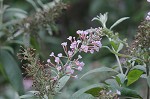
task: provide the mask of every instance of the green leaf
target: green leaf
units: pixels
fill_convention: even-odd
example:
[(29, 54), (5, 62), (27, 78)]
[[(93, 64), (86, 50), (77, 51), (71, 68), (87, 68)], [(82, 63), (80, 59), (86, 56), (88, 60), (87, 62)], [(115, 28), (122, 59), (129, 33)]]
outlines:
[(95, 97), (99, 96), (99, 92), (104, 88), (97, 87), (96, 88), (92, 88), (86, 91), (85, 93), (90, 94)]
[(128, 88), (123, 88), (123, 86), (120, 90), (121, 94), (121, 96), (129, 97), (142, 99), (142, 97), (134, 90), (132, 90)]
[(111, 47), (112, 45), (115, 50), (116, 52), (118, 48), (118, 47), (116, 43), (114, 41), (110, 41)]
[(119, 72), (111, 68), (105, 67), (101, 67), (99, 68), (98, 68), (91, 70), (83, 75), (81, 78), (82, 78), (90, 74), (100, 72), (108, 72), (109, 71), (118, 73)]
[(28, 94), (20, 96), (20, 99), (28, 98), (27, 99), (34, 97), (34, 94)]
[(120, 43), (118, 48), (117, 51), (118, 53), (121, 49), (122, 51), (123, 45), (124, 47), (123, 43)]
[(149, 88), (150, 86), (150, 76), (147, 76), (147, 81)]
[(4, 70), (9, 81), (15, 89), (16, 90), (20, 93), (18, 94), (23, 94), (24, 93), (24, 89), (22, 81), (23, 79), (22, 78), (21, 69), (20, 71), (19, 67), (14, 59), (7, 51), (0, 49), (0, 61)]
[(83, 93), (83, 94), (77, 97), (73, 97), (69, 99), (95, 99), (95, 97), (93, 97), (93, 96), (89, 94)]
[(146, 72), (146, 67), (143, 65), (137, 65), (135, 66), (131, 69), (136, 69), (140, 70), (144, 72)]
[(6, 8), (6, 13), (8, 10), (8, 14), (10, 12), (17, 12), (25, 14), (26, 14), (28, 13), (24, 10), (17, 8), (8, 8), (7, 10)]
[(120, 86), (115, 79), (108, 79), (104, 82), (107, 84), (113, 89), (111, 90), (115, 90), (119, 88)]
[[(89, 93), (89, 95), (91, 91), (90, 90), (94, 88), (104, 88), (105, 85), (101, 83), (99, 84), (97, 84), (91, 85), (87, 87), (83, 88), (79, 90), (73, 94), (71, 99), (73, 98), (77, 98), (78, 97), (84, 93)], [(91, 93), (92, 94), (94, 95), (95, 94)]]
[(103, 48), (107, 48), (108, 50), (114, 54), (115, 54), (121, 57), (128, 57), (129, 58), (130, 57), (131, 59), (131, 56), (123, 54), (118, 53), (115, 51), (111, 49), (107, 46), (102, 46)]
[(115, 22), (110, 28), (110, 30), (123, 21), (129, 18), (130, 17), (124, 17), (120, 19)]
[(135, 70), (130, 71), (127, 76), (128, 81), (127, 82), (127, 86), (131, 85), (133, 83), (138, 80), (143, 73), (143, 71), (135, 69)]
[(13, 55), (14, 53), (14, 51), (12, 47), (8, 46), (2, 46), (1, 49), (7, 50), (11, 52)]
[(126, 79), (126, 75), (124, 74), (120, 74), (116, 75), (116, 81), (119, 83), (117, 84), (121, 84), (122, 85)]
[(66, 75), (67, 76), (63, 76), (58, 82), (58, 83), (55, 88), (55, 91), (58, 92), (63, 88), (70, 78), (70, 76)]

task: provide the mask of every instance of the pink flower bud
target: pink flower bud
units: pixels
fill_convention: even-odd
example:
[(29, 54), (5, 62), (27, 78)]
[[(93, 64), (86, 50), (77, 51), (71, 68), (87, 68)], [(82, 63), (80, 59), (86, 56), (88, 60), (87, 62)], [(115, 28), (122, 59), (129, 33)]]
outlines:
[(64, 42), (60, 44), (63, 46), (67, 46), (67, 42)]
[(79, 71), (83, 70), (82, 69), (82, 67), (80, 66), (76, 69)]
[(53, 51), (50, 55), (51, 57), (54, 56), (54, 52)]
[(62, 57), (62, 53), (60, 53), (56, 56), (61, 57)]
[(60, 60), (59, 57), (55, 57), (55, 62), (59, 64)]
[(47, 59), (47, 62), (50, 63), (51, 62), (50, 59)]

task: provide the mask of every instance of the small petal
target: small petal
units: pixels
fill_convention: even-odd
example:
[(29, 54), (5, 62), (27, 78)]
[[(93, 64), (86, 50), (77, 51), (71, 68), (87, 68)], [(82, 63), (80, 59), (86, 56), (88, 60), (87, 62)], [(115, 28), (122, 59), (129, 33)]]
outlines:
[(116, 93), (119, 95), (121, 95), (121, 92), (117, 90), (116, 89)]
[(81, 59), (83, 57), (80, 55), (78, 55), (78, 58)]
[(47, 59), (47, 62), (50, 63), (51, 62), (50, 59)]
[(93, 54), (94, 52), (93, 48), (92, 50), (91, 48), (90, 53)]
[(74, 54), (73, 53), (72, 51), (68, 51), (69, 58), (70, 57)]
[(72, 40), (72, 36), (69, 36), (67, 39), (71, 41)]
[(73, 78), (77, 79), (79, 77), (76, 75), (71, 77), (73, 77)]
[(50, 55), (50, 56), (54, 56), (54, 52), (53, 51)]
[(80, 34), (84, 33), (83, 32), (83, 30), (79, 30), (75, 33)]
[(80, 66), (82, 67), (86, 64), (84, 62), (80, 62)]
[(60, 57), (55, 57), (55, 62), (59, 64), (60, 59), (58, 58)]
[(56, 56), (61, 57), (62, 57), (62, 53), (60, 53)]
[(82, 67), (80, 66), (76, 69), (79, 71), (83, 70), (82, 69)]
[(64, 42), (60, 44), (63, 46), (67, 46), (67, 42)]
[(58, 66), (57, 69), (59, 72), (61, 70), (61, 66)]

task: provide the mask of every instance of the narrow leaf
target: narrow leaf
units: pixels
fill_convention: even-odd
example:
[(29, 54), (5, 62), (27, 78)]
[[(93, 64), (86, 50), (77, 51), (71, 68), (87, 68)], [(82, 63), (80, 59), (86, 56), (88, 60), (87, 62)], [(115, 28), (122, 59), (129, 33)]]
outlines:
[(131, 85), (133, 83), (138, 80), (143, 73), (143, 71), (135, 69), (135, 70), (130, 71), (127, 76), (128, 81), (127, 82), (127, 86)]
[(64, 76), (59, 80), (57, 85), (56, 86), (55, 91), (58, 92), (63, 88), (68, 81), (70, 77), (71, 76), (65, 75), (67, 76)]
[(126, 75), (124, 74), (118, 74), (116, 77), (116, 79), (119, 84), (123, 84), (126, 79)]
[(93, 97), (93, 96), (89, 94), (83, 93), (83, 94), (77, 97), (68, 98), (71, 99), (95, 99), (95, 97)]
[(117, 51), (118, 53), (121, 49), (122, 51), (123, 46), (123, 43), (120, 43), (118, 48)]
[(83, 94), (87, 92), (87, 94), (89, 90), (95, 88), (104, 88), (104, 84), (93, 84), (95, 85), (91, 85), (87, 87), (81, 89), (76, 92), (72, 95), (72, 98), (76, 98)]
[(28, 13), (24, 10), (17, 8), (9, 8), (5, 10), (7, 11), (5, 12), (9, 11), (7, 12), (17, 12), (25, 14), (26, 14)]
[(7, 51), (0, 49), (0, 61), (4, 70), (9, 81), (12, 85), (19, 93), (19, 94), (23, 94), (24, 93), (24, 89), (22, 81), (22, 77), (21, 70), (20, 71), (19, 67), (14, 59)]
[(109, 71), (118, 73), (119, 72), (111, 68), (105, 67), (101, 67), (99, 68), (98, 68), (91, 70), (83, 75), (81, 78), (82, 78), (90, 74), (100, 72), (108, 72)]
[(147, 82), (150, 89), (150, 76), (147, 77)]
[(27, 98), (28, 99), (34, 97), (34, 94), (28, 94), (20, 96), (20, 99), (24, 99)]
[(124, 88), (122, 87), (120, 91), (121, 92), (121, 96), (129, 97), (133, 97), (130, 99), (135, 98), (142, 99), (142, 97), (134, 90), (132, 90), (128, 88)]
[(110, 30), (123, 21), (129, 18), (130, 17), (124, 17), (120, 19), (115, 22), (110, 28)]
[(99, 96), (99, 92), (104, 88), (98, 87), (94, 88), (92, 88), (86, 91), (85, 93), (90, 94), (95, 97), (98, 97)]

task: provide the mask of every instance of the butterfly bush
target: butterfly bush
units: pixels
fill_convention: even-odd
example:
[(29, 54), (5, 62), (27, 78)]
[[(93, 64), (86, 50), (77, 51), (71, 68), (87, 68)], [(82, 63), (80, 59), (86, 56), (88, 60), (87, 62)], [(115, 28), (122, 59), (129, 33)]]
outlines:
[[(91, 28), (91, 29), (83, 31), (84, 30), (79, 30), (76, 32), (78, 36), (78, 39), (75, 37), (70, 36), (67, 38), (68, 42), (65, 42), (61, 43), (61, 45), (64, 51), (63, 53), (59, 53), (57, 54), (53, 52), (48, 56), (51, 58), (48, 58), (46, 63), (41, 61), (36, 54), (35, 49), (31, 48), (29, 48), (21, 50), (21, 53), (18, 54), (19, 59), (27, 61), (25, 62), (27, 63), (23, 65), (23, 69), (24, 68), (26, 72), (25, 73), (32, 78), (33, 82), (33, 85), (32, 85), (36, 92), (36, 95), (42, 99), (46, 96), (51, 99), (49, 95), (53, 96), (59, 92), (61, 88), (59, 88), (60, 86), (61, 81), (66, 75), (70, 77), (77, 78), (78, 78), (78, 75), (74, 73), (76, 72), (74, 71), (82, 71), (83, 68), (85, 64), (82, 60), (81, 62), (82, 56), (79, 54), (82, 52), (89, 53), (93, 54), (94, 52), (98, 52), (99, 50), (102, 46), (101, 41), (102, 33), (102, 28)], [(68, 81), (67, 79), (66, 82)]]
[[(81, 62), (82, 56), (79, 54), (77, 58), (75, 58), (75, 55), (82, 52), (89, 53), (93, 54), (96, 50), (97, 53), (102, 46), (101, 42), (101, 38), (99, 34), (100, 31), (101, 33), (101, 28), (94, 28), (96, 29), (85, 30), (87, 31), (79, 30), (75, 33), (77, 33), (79, 37), (79, 39), (74, 38), (76, 37), (69, 36), (67, 39), (69, 40), (69, 44), (68, 42), (64, 42), (60, 44), (62, 45), (64, 51), (64, 55), (61, 53), (55, 55), (53, 51), (49, 56), (51, 57), (48, 59), (47, 60), (47, 64), (48, 66), (56, 68), (57, 75), (53, 78), (55, 78), (55, 80), (60, 78), (60, 75), (65, 75), (67, 74), (72, 76), (70, 77), (74, 77), (77, 78), (77, 75), (74, 75), (74, 71), (81, 71), (85, 64), (82, 60)], [(51, 61), (51, 59), (54, 59), (54, 62)], [(63, 62), (66, 61), (65, 63)]]

